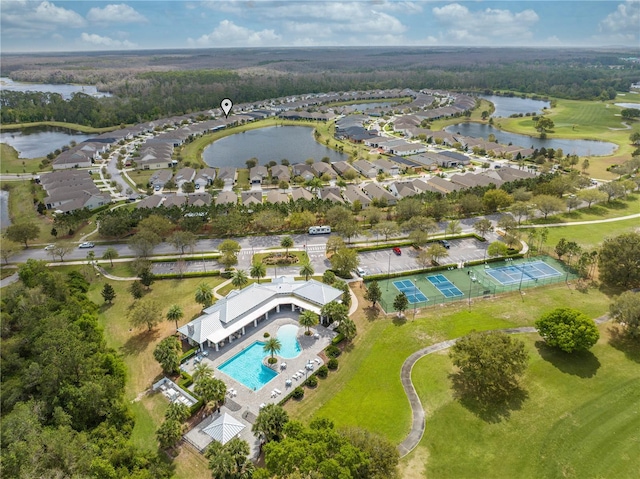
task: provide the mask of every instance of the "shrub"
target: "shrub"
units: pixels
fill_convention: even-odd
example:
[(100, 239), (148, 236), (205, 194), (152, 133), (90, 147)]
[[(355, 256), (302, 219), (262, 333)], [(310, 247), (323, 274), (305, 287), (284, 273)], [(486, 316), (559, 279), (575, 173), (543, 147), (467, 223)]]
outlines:
[(295, 399), (299, 400), (303, 398), (304, 396), (304, 391), (302, 387), (299, 386), (295, 388), (292, 394), (292, 397)]
[(329, 358), (336, 358), (340, 356), (341, 352), (341, 350), (337, 347), (333, 345), (331, 345), (325, 349), (326, 353)]
[(267, 332), (266, 331), (263, 335), (264, 338), (269, 338), (270, 336), (271, 335)]
[(273, 364), (277, 363), (278, 359), (276, 357), (272, 357), (268, 358), (268, 364)]
[(333, 358), (331, 359), (330, 359), (327, 365), (328, 369), (332, 370), (336, 370), (338, 367), (338, 360), (334, 358)]
[(316, 376), (314, 374), (307, 379), (305, 384), (309, 387), (314, 388), (317, 386), (318, 382), (318, 380)]
[(328, 375), (328, 369), (326, 365), (322, 365), (317, 371), (316, 375), (319, 377), (323, 379), (327, 377)]
[(337, 336), (332, 339), (331, 344), (335, 346), (344, 340), (344, 335), (341, 333), (340, 332)]

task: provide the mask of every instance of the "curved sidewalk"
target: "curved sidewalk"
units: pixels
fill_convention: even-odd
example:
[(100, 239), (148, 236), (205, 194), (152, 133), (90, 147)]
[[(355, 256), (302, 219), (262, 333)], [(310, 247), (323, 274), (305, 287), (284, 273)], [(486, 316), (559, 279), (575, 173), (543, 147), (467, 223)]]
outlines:
[(544, 224), (526, 225), (521, 225), (517, 228), (527, 229), (525, 228), (534, 228), (555, 227), (576, 226), (594, 224), (607, 223), (627, 220), (629, 219), (640, 218), (640, 213), (636, 213), (636, 214), (599, 220), (594, 220), (573, 222), (561, 223)]

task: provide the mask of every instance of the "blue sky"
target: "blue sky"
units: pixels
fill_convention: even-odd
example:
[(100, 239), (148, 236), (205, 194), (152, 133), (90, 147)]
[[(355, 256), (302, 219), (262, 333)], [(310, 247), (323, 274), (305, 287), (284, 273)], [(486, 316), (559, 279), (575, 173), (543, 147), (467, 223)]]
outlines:
[(343, 2), (301, 0), (297, 1), (230, 0), (212, 1), (173, 0), (169, 1), (141, 0), (136, 1), (0, 0), (0, 36), (2, 52), (74, 51), (179, 48), (346, 46), (525, 46), (560, 47), (625, 46), (640, 49), (640, 0), (490, 1), (428, 1), (358, 0)]

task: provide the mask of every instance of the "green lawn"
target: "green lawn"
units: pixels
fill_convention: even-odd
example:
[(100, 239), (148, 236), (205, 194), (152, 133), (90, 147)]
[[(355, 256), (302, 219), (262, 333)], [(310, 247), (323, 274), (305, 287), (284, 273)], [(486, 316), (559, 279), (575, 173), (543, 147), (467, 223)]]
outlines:
[[(526, 342), (530, 363), (522, 384), (528, 396), (520, 406), (509, 411), (508, 417), (496, 422), (484, 420), (452, 398), (448, 375), (453, 369), (446, 353), (430, 355), (420, 360), (413, 368), (413, 381), (427, 413), (426, 432), (418, 448), (402, 461), (406, 477), (455, 478), (489, 477), (494, 478), (636, 478), (640, 469), (640, 457), (637, 453), (640, 427), (640, 367), (640, 348), (627, 352), (616, 349), (608, 343), (608, 331), (612, 326), (605, 324), (600, 327), (603, 338), (589, 353), (573, 356), (555, 352), (541, 346), (537, 335), (518, 336)], [(420, 464), (414, 458), (426, 456), (429, 460)]]
[(118, 129), (120, 127), (108, 127), (98, 128), (72, 123), (49, 121), (43, 121), (39, 122), (6, 124), (0, 125), (0, 130), (10, 130), (44, 126), (48, 126), (65, 128), (85, 133), (102, 133)]
[[(545, 245), (548, 247), (553, 248), (562, 237), (575, 241), (584, 248), (595, 248), (606, 238), (616, 236), (626, 232), (630, 232), (639, 228), (640, 222), (637, 218), (626, 220), (604, 223), (584, 225), (553, 227), (547, 229), (549, 233)], [(526, 230), (523, 230), (524, 234), (526, 238)]]
[[(1, 163), (0, 167), (1, 173), (14, 173), (23, 174), (30, 178), (32, 173), (36, 173), (42, 170), (40, 164), (43, 158), (36, 158), (30, 159), (24, 158), (20, 158), (18, 152), (11, 146), (5, 143), (0, 143), (0, 155)], [(51, 170), (50, 166), (45, 169), (47, 170)]]
[[(409, 431), (411, 419), (410, 408), (400, 382), (400, 369), (405, 359), (416, 350), (440, 341), (461, 336), (472, 330), (484, 330), (529, 325), (542, 314), (558, 306), (577, 303), (579, 309), (592, 317), (600, 316), (607, 311), (609, 299), (601, 292), (593, 290), (583, 294), (568, 289), (566, 285), (562, 284), (527, 291), (522, 300), (518, 293), (476, 302), (469, 310), (465, 302), (429, 310), (417, 316), (415, 320), (399, 321), (393, 316), (370, 318), (360, 309), (354, 316), (359, 332), (351, 349), (339, 358), (340, 369), (320, 384), (316, 391), (309, 392), (301, 402), (289, 401), (287, 409), (293, 417), (307, 421), (315, 417), (328, 417), (339, 426), (356, 425), (382, 434), (395, 443), (401, 442)], [(357, 288), (356, 293), (361, 305), (367, 305), (362, 298), (363, 290)]]
[(573, 222), (597, 220), (619, 217), (640, 213), (640, 195), (636, 194), (632, 194), (623, 200), (613, 200), (609, 203), (605, 202), (604, 203), (594, 204), (589, 208), (581, 208), (557, 215), (550, 216), (545, 220), (542, 218), (537, 218), (530, 223), (535, 224), (569, 223)]

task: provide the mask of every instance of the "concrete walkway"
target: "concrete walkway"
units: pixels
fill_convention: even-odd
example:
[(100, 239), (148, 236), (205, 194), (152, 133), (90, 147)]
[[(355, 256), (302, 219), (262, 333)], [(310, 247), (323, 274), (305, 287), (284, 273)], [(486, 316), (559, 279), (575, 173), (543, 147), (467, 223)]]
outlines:
[[(404, 440), (397, 448), (401, 457), (408, 455), (419, 443), (425, 431), (425, 421), (426, 415), (411, 379), (412, 371), (413, 367), (418, 360), (427, 355), (447, 349), (454, 345), (459, 338), (441, 342), (422, 349), (414, 353), (407, 358), (403, 364), (401, 370), (401, 381), (412, 410), (412, 424), (410, 432)], [(509, 334), (536, 333), (537, 331), (535, 327), (519, 327), (495, 330)], [(597, 324), (601, 324), (609, 320), (609, 316), (605, 315), (593, 320)]]

